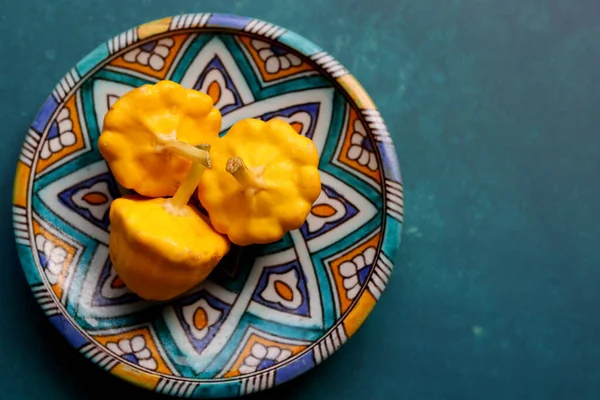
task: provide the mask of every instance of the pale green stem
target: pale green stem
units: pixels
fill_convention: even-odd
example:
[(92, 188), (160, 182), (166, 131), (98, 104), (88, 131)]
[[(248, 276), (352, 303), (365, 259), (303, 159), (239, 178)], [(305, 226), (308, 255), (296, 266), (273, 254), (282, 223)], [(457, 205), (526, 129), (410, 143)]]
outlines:
[(162, 148), (167, 150), (175, 154), (179, 155), (188, 159), (193, 162), (196, 162), (204, 165), (210, 169), (210, 157), (208, 151), (204, 149), (207, 145), (210, 150), (210, 144), (194, 146), (184, 142), (177, 140), (170, 140), (163, 144)]
[(211, 168), (211, 160), (209, 152), (211, 146), (207, 144), (203, 144), (195, 147), (190, 145), (189, 146), (198, 152), (203, 153), (198, 157), (194, 157), (190, 170), (172, 198), (170, 202), (177, 209), (181, 209), (186, 206), (198, 185), (201, 177), (204, 171)]

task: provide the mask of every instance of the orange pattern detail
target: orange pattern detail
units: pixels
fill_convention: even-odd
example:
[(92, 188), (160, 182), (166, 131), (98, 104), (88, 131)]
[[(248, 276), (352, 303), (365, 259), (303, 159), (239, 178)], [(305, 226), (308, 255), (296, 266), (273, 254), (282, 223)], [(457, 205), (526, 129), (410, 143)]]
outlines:
[(154, 341), (150, 332), (147, 328), (138, 328), (138, 329), (107, 336), (96, 336), (93, 338), (105, 347), (110, 341), (116, 343), (123, 339), (131, 339), (136, 336), (140, 335), (144, 338), (147, 350), (150, 350), (152, 356), (157, 364), (157, 372), (171, 375), (173, 373), (162, 358)]
[(36, 169), (36, 174), (38, 174), (57, 161), (85, 147), (85, 144), (83, 138), (81, 125), (79, 120), (77, 106), (77, 96), (73, 95), (67, 101), (64, 107), (69, 110), (69, 118), (72, 124), (72, 131), (77, 139), (73, 145), (64, 147), (59, 151), (52, 154), (47, 160), (39, 157)]
[(264, 81), (267, 82), (273, 81), (293, 75), (302, 72), (313, 70), (312, 66), (303, 61), (298, 67), (291, 66), (287, 69), (282, 69), (273, 74), (266, 71), (265, 62), (261, 58), (257, 50), (252, 45), (252, 38), (245, 36), (240, 36), (239, 39), (246, 48), (257, 66)]
[(93, 205), (100, 205), (105, 203), (108, 201), (108, 197), (104, 194), (100, 192), (91, 192), (83, 196), (83, 200), (85, 200), (88, 204)]
[[(50, 286), (59, 300), (61, 299), (63, 292), (63, 285), (68, 273), (68, 266), (70, 266), (74, 257), (76, 250), (75, 248), (66, 242), (56, 237), (46, 230), (34, 219), (32, 221), (34, 238), (39, 234), (43, 235), (45, 239), (64, 249), (66, 251), (67, 255), (64, 261), (62, 269), (56, 283)], [(45, 254), (45, 255), (48, 260), (51, 255)]]
[(110, 371), (112, 374), (141, 387), (152, 390), (157, 386), (160, 379), (160, 375), (150, 374), (141, 370), (135, 369), (128, 365), (127, 364), (119, 363)]
[(162, 33), (168, 31), (170, 24), (172, 20), (172, 16), (158, 20), (149, 22), (139, 26), (138, 29), (138, 36), (140, 40), (142, 40), (148, 37)]
[(213, 104), (217, 104), (218, 103), (221, 96), (221, 89), (218, 82), (216, 81), (212, 81), (214, 82), (211, 82), (208, 88), (207, 93), (212, 99), (213, 100)]
[(208, 317), (206, 312), (203, 308), (199, 307), (194, 313), (193, 318), (193, 322), (196, 329), (201, 330), (207, 327), (209, 322)]
[(125, 283), (123, 282), (119, 276), (115, 276), (115, 277), (111, 283), (111, 287), (116, 289), (123, 288), (125, 287)]
[(332, 216), (336, 213), (336, 209), (330, 205), (328, 204), (318, 204), (312, 208), (311, 213), (318, 217), (323, 218), (327, 218)]
[(376, 304), (376, 300), (367, 289), (365, 290), (353, 308), (343, 321), (343, 325), (347, 336), (350, 339), (363, 323)]
[[(355, 299), (348, 299), (346, 295), (346, 290), (343, 283), (343, 278), (339, 270), (341, 264), (347, 261), (352, 261), (353, 258), (363, 253), (367, 248), (372, 247), (377, 248), (381, 237), (381, 233), (379, 233), (366, 242), (348, 252), (341, 257), (330, 262), (329, 265), (335, 280), (339, 296), (341, 313), (344, 313), (349, 307)], [(366, 293), (366, 291), (364, 291), (363, 297)]]
[(22, 207), (26, 207), (27, 203), (27, 190), (31, 168), (21, 161), (18, 161), (15, 175), (15, 179), (13, 185), (13, 204)]
[[(348, 153), (352, 145), (352, 137), (354, 130), (354, 124), (358, 117), (357, 113), (354, 108), (350, 108), (347, 127), (345, 134), (345, 138), (339, 156), (339, 161), (360, 172), (374, 179), (377, 183), (381, 183), (381, 176), (382, 172), (380, 166), (374, 171), (369, 168), (360, 164), (357, 160), (352, 160), (348, 157)], [(371, 140), (373, 148), (377, 147), (372, 137), (368, 137), (367, 140)], [(367, 126), (364, 131), (368, 131)]]
[(362, 109), (376, 109), (375, 105), (370, 97), (361, 85), (352, 75), (348, 74), (341, 77), (337, 78), (337, 82), (343, 87), (355, 102), (358, 107)]
[(160, 71), (155, 70), (149, 66), (145, 66), (135, 62), (129, 62), (124, 59), (124, 55), (113, 60), (109, 65), (124, 68), (154, 77), (158, 79), (164, 79), (176, 56), (186, 40), (189, 36), (189, 34), (183, 34), (179, 35), (168, 36), (174, 41), (173, 46), (169, 49), (169, 53), (164, 59), (164, 65)]
[(280, 297), (287, 301), (292, 301), (294, 296), (292, 289), (284, 282), (279, 280), (277, 280), (274, 284), (275, 290)]
[(292, 122), (290, 125), (295, 129), (298, 134), (300, 134), (301, 133), (303, 128), (303, 124), (299, 122)]
[(256, 343), (260, 343), (266, 347), (275, 346), (281, 349), (286, 349), (292, 352), (292, 355), (296, 355), (305, 349), (307, 347), (304, 345), (296, 345), (286, 344), (275, 342), (255, 334), (252, 334), (248, 340), (244, 349), (239, 356), (227, 374), (224, 375), (225, 378), (233, 377), (241, 375), (239, 368), (244, 364), (244, 360), (251, 354), (252, 348)]

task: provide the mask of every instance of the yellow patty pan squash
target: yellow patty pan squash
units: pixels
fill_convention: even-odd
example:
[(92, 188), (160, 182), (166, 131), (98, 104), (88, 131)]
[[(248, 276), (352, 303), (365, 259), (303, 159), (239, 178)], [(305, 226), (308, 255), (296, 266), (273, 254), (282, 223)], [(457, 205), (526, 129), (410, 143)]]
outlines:
[(318, 168), (319, 157), (316, 147), (310, 139), (298, 134), (291, 125), (279, 119), (273, 119), (267, 122), (256, 119), (245, 119), (236, 123), (225, 136), (213, 144), (211, 151), (213, 167), (201, 176), (197, 194), (201, 203), (208, 213), (212, 224), (216, 231), (227, 235), (231, 241), (237, 245), (262, 244), (277, 241), (288, 231), (300, 228), (322, 190)]
[(110, 211), (111, 226), (110, 245), (110, 255), (116, 272), (129, 289), (144, 299), (161, 301), (170, 299), (184, 293), (204, 280), (221, 259), (229, 250), (229, 243), (227, 239), (213, 230), (209, 223), (192, 206), (186, 206), (176, 214), (169, 212), (167, 202), (170, 200), (161, 198), (149, 199), (133, 195), (116, 199), (112, 204)]
[(222, 258), (229, 250), (230, 244), (226, 237), (216, 232), (205, 217), (194, 208), (187, 204), (197, 185), (201, 176), (211, 165), (210, 155), (206, 155), (204, 162), (193, 162), (189, 172), (173, 197), (168, 199), (160, 198), (150, 199), (135, 195), (127, 196), (114, 200), (110, 209), (111, 227), (109, 249), (111, 259), (116, 272), (129, 289), (144, 299), (161, 301), (171, 299), (191, 289), (205, 279)]
[(221, 125), (221, 114), (213, 105), (211, 97), (195, 90), (185, 88), (174, 82), (168, 81), (161, 81), (153, 85), (144, 85), (129, 92), (120, 98), (112, 107), (106, 115), (98, 144), (100, 152), (108, 164), (117, 181), (124, 187), (145, 196), (152, 197), (172, 196), (190, 169), (191, 161), (200, 155), (193, 146), (200, 143), (210, 143), (218, 138)]

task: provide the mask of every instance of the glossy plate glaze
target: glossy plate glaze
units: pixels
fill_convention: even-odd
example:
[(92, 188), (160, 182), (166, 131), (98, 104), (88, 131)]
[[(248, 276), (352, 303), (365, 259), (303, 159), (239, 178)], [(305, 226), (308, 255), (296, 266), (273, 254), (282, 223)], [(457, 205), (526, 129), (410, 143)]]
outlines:
[[(325, 360), (354, 334), (380, 297), (389, 278), (400, 239), (403, 216), (403, 191), (395, 150), (383, 120), (369, 96), (344, 67), (316, 45), (294, 33), (269, 23), (244, 17), (212, 14), (192, 14), (166, 18), (138, 26), (101, 45), (70, 70), (47, 99), (26, 135), (16, 173), (13, 203), (15, 236), (20, 259), (32, 291), (48, 317), (71, 344), (94, 363), (117, 376), (150, 390), (183, 397), (229, 397), (260, 391), (292, 379)], [(129, 292), (112, 268), (108, 254), (110, 202), (122, 194), (96, 147), (105, 113), (120, 96), (138, 86), (168, 79), (210, 94), (223, 116), (223, 133), (240, 118), (284, 118), (301, 134), (311, 138), (319, 149), (322, 192), (304, 226), (271, 245), (234, 248), (206, 282), (179, 300), (161, 304), (144, 301)]]

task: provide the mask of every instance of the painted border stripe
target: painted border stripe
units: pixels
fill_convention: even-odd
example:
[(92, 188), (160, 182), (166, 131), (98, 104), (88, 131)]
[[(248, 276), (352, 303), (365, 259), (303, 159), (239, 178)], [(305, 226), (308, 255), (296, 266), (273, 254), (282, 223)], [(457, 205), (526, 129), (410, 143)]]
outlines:
[(266, 23), (267, 22), (261, 21), (257, 21), (257, 22), (253, 27), (251, 31), (253, 33), (257, 33), (257, 31), (263, 27)]
[(279, 28), (272, 34), (272, 38), (275, 39), (279, 38), (282, 34), (283, 35), (286, 31), (287, 30), (281, 27), (277, 27)]
[(50, 297), (41, 297), (38, 299), (38, 303), (41, 305), (44, 305), (49, 304), (54, 302), (54, 300)]
[(375, 135), (384, 136), (389, 136), (389, 131), (388, 133), (387, 129), (375, 129), (372, 131)]
[(338, 78), (349, 73), (346, 69), (343, 68), (338, 71), (334, 73), (332, 73), (332, 77), (337, 79)]
[(190, 397), (193, 393), (196, 388), (197, 386), (198, 388), (198, 384), (192, 383), (190, 383), (188, 388), (184, 395), (184, 397)]
[(378, 141), (384, 143), (393, 143), (392, 139), (390, 137), (386, 136), (384, 136), (374, 135), (374, 138)]
[(20, 231), (20, 230), (15, 232), (15, 236), (16, 236), (20, 238), (29, 239), (28, 231)]
[(378, 266), (374, 269), (374, 275), (375, 275), (382, 281), (384, 285), (388, 285), (387, 284), (389, 280), (389, 276)]
[(387, 130), (386, 126), (384, 123), (380, 122), (369, 122), (368, 124), (371, 129), (379, 129), (388, 131)]
[(46, 288), (44, 284), (37, 284), (39, 285), (31, 286), (31, 289), (34, 294), (42, 292), (46, 292)]
[(336, 350), (340, 348), (341, 345), (339, 335), (338, 337), (337, 331), (333, 331), (331, 336), (332, 336), (333, 345)]
[(403, 188), (401, 183), (388, 179), (387, 178), (385, 182), (387, 186), (394, 187), (397, 189), (401, 191), (403, 191)]
[(397, 197), (401, 199), (404, 199), (403, 192), (392, 186), (388, 186), (387, 188), (386, 186), (387, 191), (392, 195)]
[(211, 16), (211, 14), (210, 13), (204, 13), (202, 17), (199, 26), (203, 27), (204, 26), (207, 24)]
[(387, 191), (387, 200), (388, 200), (397, 204), (404, 205), (404, 200), (403, 195), (398, 195), (397, 192), (392, 192), (392, 190), (388, 190), (390, 191)]
[(193, 17), (191, 24), (191, 26), (198, 26), (202, 20), (203, 14), (195, 14)]
[(175, 30), (177, 25), (180, 18), (178, 15), (173, 17), (169, 26), (169, 30)]
[(115, 359), (111, 359), (107, 364), (102, 367), (107, 371), (109, 371), (111, 370), (119, 364), (119, 362)]
[(105, 369), (111, 369), (107, 367), (112, 363), (110, 362), (116, 362), (114, 363), (118, 362), (111, 357), (112, 356), (106, 355), (106, 357), (100, 362), (98, 362), (98, 366)]
[(402, 223), (403, 221), (403, 214), (400, 214), (396, 212), (388, 210), (387, 214), (391, 216), (396, 219)]
[(347, 340), (347, 336), (343, 326), (344, 325), (340, 323), (338, 326), (337, 331), (338, 335), (340, 338), (342, 344), (344, 344)]
[(390, 202), (387, 203), (388, 207), (393, 211), (395, 211), (401, 214), (403, 214), (403, 209), (402, 205), (395, 203), (390, 201)]
[(183, 382), (183, 383), (178, 389), (176, 394), (175, 392), (175, 395), (184, 396), (182, 397), (187, 397), (186, 393), (190, 384), (190, 382), (186, 381), (187, 382)]
[(382, 293), (385, 289), (386, 285), (384, 281), (376, 274), (372, 274), (371, 278), (373, 282), (380, 290)]
[(316, 364), (320, 364), (322, 361), (322, 356), (320, 350), (319, 345), (318, 345), (314, 347), (313, 352), (314, 357)]
[(252, 19), (249, 23), (244, 29), (244, 31), (251, 31), (254, 26), (258, 23), (258, 20)]
[(31, 143), (30, 144), (27, 140), (23, 142), (23, 148), (32, 153), (32, 154), (35, 153), (36, 149), (33, 147)]
[(59, 314), (60, 314), (60, 312), (57, 306), (55, 304), (53, 307), (49, 307), (41, 306), (42, 309), (47, 316), (53, 316)]
[(365, 118), (366, 122), (370, 124), (383, 124), (384, 122), (382, 117), (378, 116), (366, 115)]
[(96, 364), (100, 365), (100, 363), (104, 363), (107, 359), (110, 359), (110, 356), (103, 352), (99, 352), (98, 354), (93, 357), (90, 358), (91, 361)]
[(102, 353), (100, 349), (96, 347), (94, 348), (93, 348), (86, 353), (86, 357), (91, 359), (92, 358), (97, 355)]
[(275, 33), (278, 29), (278, 27), (272, 25), (270, 29), (266, 32), (265, 31), (265, 36), (271, 38), (274, 32)]
[(171, 389), (168, 394), (173, 395), (177, 395), (180, 387), (182, 386), (183, 382), (181, 381), (175, 381)]
[(336, 60), (331, 60), (321, 65), (322, 67), (326, 69), (332, 66), (340, 65), (338, 64), (340, 63)]
[(161, 377), (155, 389), (156, 392), (177, 397), (177, 396), (186, 398), (190, 397), (199, 384), (188, 381), (178, 380)]
[(22, 162), (29, 167), (31, 167), (31, 160), (27, 159), (23, 154), (20, 154), (19, 159)]
[(382, 293), (381, 292), (372, 281), (368, 283), (368, 287), (371, 294), (378, 300), (380, 299)]
[(34, 154), (31, 150), (27, 149), (26, 146), (23, 146), (21, 152), (22, 155), (29, 159), (33, 160)]
[(27, 217), (23, 215), (13, 214), (13, 222), (18, 223), (26, 223), (27, 221)]
[(163, 389), (163, 393), (168, 394), (170, 394), (169, 393), (175, 382), (172, 380), (168, 380), (166, 384), (164, 385)]
[(138, 36), (137, 27), (128, 30), (115, 37), (107, 42), (109, 53), (110, 55), (114, 54), (130, 45), (134, 44), (138, 40)]
[(16, 220), (13, 224), (14, 228), (17, 229), (25, 231), (29, 229), (28, 228), (27, 224), (20, 222), (16, 222)]
[(263, 35), (266, 36), (266, 32), (272, 28), (273, 27), (270, 23), (266, 23), (258, 32), (259, 35)]
[(391, 276), (391, 269), (380, 259), (379, 258), (377, 265), (377, 267), (381, 272), (383, 274), (388, 278), (385, 279), (389, 279)]
[(269, 373), (268, 380), (268, 388), (269, 388), (273, 387), (274, 383), (275, 374), (275, 370), (271, 370)]
[(12, 210), (14, 214), (21, 215), (27, 215), (27, 213), (26, 209), (21, 207), (15, 206), (13, 206)]
[(26, 142), (33, 146), (35, 148), (38, 146), (40, 138), (38, 134), (34, 131), (30, 129), (28, 133), (25, 137)]
[(364, 109), (361, 111), (365, 114), (379, 116), (380, 114), (378, 110), (376, 109)]
[(334, 78), (339, 78), (350, 73), (345, 69), (341, 63), (340, 63), (327, 53), (323, 51), (319, 51), (310, 57), (316, 64), (322, 68)]
[(127, 39), (129, 32), (126, 32), (120, 35), (119, 34), (118, 49), (123, 48), (127, 45)]
[(391, 271), (393, 271), (393, 264), (385, 254), (386, 253), (380, 252), (379, 255), (379, 261), (380, 261), (385, 264), (387, 268)]
[(177, 29), (181, 29), (184, 28), (185, 19), (186, 15), (182, 15), (178, 20)]

